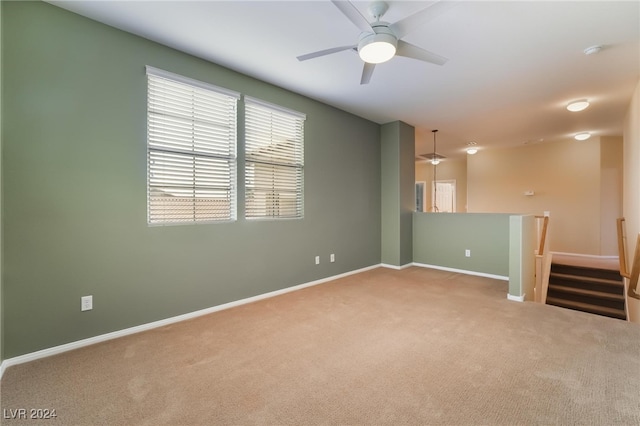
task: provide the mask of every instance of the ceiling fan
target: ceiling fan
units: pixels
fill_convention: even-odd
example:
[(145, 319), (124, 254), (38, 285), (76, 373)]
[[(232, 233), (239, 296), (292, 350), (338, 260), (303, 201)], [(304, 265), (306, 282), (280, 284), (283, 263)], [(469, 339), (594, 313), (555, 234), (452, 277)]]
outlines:
[(331, 0), (334, 5), (354, 24), (362, 31), (357, 44), (336, 47), (298, 56), (298, 61), (303, 61), (347, 50), (356, 51), (365, 63), (360, 84), (368, 84), (375, 68), (376, 64), (388, 61), (396, 55), (410, 58), (438, 65), (444, 65), (448, 59), (402, 40), (402, 38), (410, 32), (454, 5), (453, 1), (436, 1), (428, 7), (392, 24), (380, 20), (388, 9), (387, 3), (380, 1), (375, 1), (370, 4), (368, 10), (370, 14), (375, 21), (370, 23), (350, 1)]

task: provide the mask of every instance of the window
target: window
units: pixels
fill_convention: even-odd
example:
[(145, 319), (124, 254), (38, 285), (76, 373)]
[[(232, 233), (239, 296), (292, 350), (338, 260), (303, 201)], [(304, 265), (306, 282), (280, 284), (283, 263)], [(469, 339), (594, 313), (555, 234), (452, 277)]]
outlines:
[(424, 212), (425, 210), (426, 186), (426, 182), (422, 181), (418, 181), (420, 182), (415, 182), (416, 204), (416, 212)]
[(303, 218), (303, 178), (304, 156), (304, 123), (306, 115), (245, 96), (245, 160), (246, 218)]
[(240, 94), (153, 68), (147, 66), (148, 86), (148, 224), (166, 224), (221, 221), (229, 221), (236, 219), (236, 172), (237, 116), (236, 105)]

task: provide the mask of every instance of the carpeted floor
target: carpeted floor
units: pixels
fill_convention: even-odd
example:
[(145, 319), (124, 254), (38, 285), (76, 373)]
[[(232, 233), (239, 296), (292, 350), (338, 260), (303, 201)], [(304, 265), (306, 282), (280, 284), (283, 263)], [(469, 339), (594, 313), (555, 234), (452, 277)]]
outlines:
[(3, 420), (3, 424), (118, 425), (567, 425), (640, 425), (640, 325), (541, 304), (507, 301), (507, 282), (416, 267), (398, 271), (380, 268), (313, 287), (176, 324), (7, 369), (1, 384), (3, 417), (17, 409), (56, 409), (55, 420)]

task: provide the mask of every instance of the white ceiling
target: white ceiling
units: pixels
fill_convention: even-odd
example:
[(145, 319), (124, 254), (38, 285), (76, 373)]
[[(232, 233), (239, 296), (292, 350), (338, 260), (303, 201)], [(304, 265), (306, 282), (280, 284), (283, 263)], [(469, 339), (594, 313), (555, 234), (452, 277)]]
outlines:
[[(406, 36), (404, 40), (448, 58), (446, 65), (438, 66), (399, 56), (377, 66), (369, 85), (359, 85), (363, 64), (355, 52), (346, 51), (302, 62), (296, 56), (332, 47), (357, 43), (360, 30), (329, 1), (54, 1), (50, 3), (334, 106), (379, 123), (401, 120), (417, 128), (416, 154), (432, 152), (432, 129), (438, 129), (438, 153), (450, 157), (461, 156), (468, 142), (475, 141), (480, 149), (554, 141), (570, 137), (583, 130), (598, 135), (622, 135), (623, 118), (640, 75), (640, 1), (462, 1)], [(430, 5), (431, 1), (390, 1), (384, 20), (392, 23)], [(584, 98), (592, 102), (591, 108), (579, 113), (570, 113), (565, 108), (567, 102)], [(606, 46), (598, 55), (584, 55), (584, 49), (597, 44)], [(354, 5), (368, 18), (368, 2), (354, 1)]]

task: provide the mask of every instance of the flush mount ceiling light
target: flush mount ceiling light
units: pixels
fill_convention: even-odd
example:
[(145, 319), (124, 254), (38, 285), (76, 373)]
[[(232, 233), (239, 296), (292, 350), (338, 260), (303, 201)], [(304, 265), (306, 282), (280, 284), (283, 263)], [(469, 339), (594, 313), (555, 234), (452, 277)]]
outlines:
[(361, 59), (365, 62), (373, 64), (377, 64), (385, 62), (394, 57), (396, 53), (397, 43), (397, 39), (387, 27), (373, 27), (375, 34), (365, 34), (358, 44), (358, 53)]
[(583, 51), (585, 55), (590, 55), (599, 53), (603, 48), (603, 46), (601, 45), (595, 45), (587, 48)]
[(586, 140), (590, 138), (591, 134), (590, 132), (581, 132), (583, 133), (579, 133), (574, 136), (575, 139), (581, 141)]
[(476, 142), (472, 141), (467, 143), (468, 148), (466, 150), (467, 154), (468, 154), (472, 155), (477, 153), (478, 149), (476, 147)]
[(590, 104), (587, 100), (583, 99), (584, 100), (580, 100), (569, 103), (566, 108), (570, 111), (572, 112), (576, 112), (581, 111), (587, 108)]

